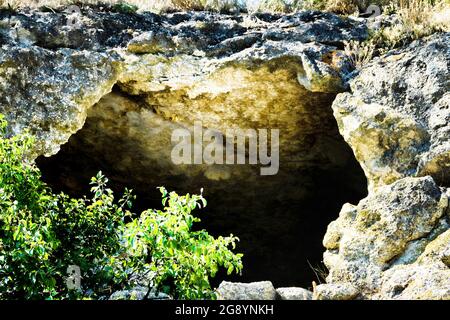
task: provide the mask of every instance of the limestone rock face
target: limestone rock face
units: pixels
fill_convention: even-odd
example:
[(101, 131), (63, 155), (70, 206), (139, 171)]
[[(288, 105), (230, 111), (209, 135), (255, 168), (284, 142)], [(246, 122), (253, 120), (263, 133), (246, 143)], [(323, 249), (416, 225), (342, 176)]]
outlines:
[(286, 287), (284, 288), (277, 288), (276, 291), (278, 295), (281, 300), (312, 300), (312, 292), (303, 288), (295, 287)]
[(361, 164), (372, 188), (393, 182), (403, 177), (431, 175), (438, 183), (449, 186), (450, 182), (450, 79), (447, 74), (450, 67), (450, 33), (436, 34), (428, 40), (414, 42), (409, 47), (391, 52), (367, 65), (350, 84), (351, 92), (339, 94), (333, 104), (333, 109), (342, 135), (352, 148), (357, 159)]
[(354, 299), (358, 296), (359, 292), (355, 286), (350, 283), (344, 283), (333, 283), (321, 284), (315, 287), (313, 297), (314, 300), (350, 300)]
[[(259, 252), (265, 252), (268, 246), (259, 239), (264, 235), (269, 242), (290, 240), (293, 234), (303, 236), (288, 248), (292, 251), (312, 245), (306, 236), (309, 227), (301, 217), (306, 201), (326, 203), (310, 191), (320, 189), (325, 193), (353, 193), (352, 185), (361, 184), (350, 149), (343, 141), (340, 132), (364, 170), (369, 183), (370, 194), (356, 205), (344, 204), (337, 220), (330, 224), (323, 240), (325, 248), (324, 261), (330, 272), (326, 283), (315, 287), (313, 299), (450, 299), (450, 208), (450, 156), (449, 33), (440, 33), (375, 59), (361, 70), (348, 85), (346, 81), (353, 69), (341, 49), (345, 40), (363, 40), (368, 36), (364, 23), (321, 12), (303, 12), (290, 15), (224, 15), (204, 13), (177, 13), (165, 15), (100, 12), (88, 9), (78, 16), (75, 25), (69, 24), (66, 14), (31, 11), (0, 14), (0, 112), (6, 115), (11, 135), (28, 129), (37, 137), (34, 156), (56, 154), (64, 143), (73, 167), (98, 169), (99, 163), (112, 170), (117, 181), (130, 182), (143, 190), (158, 182), (194, 191), (207, 184), (209, 191), (219, 194), (218, 227), (225, 221), (254, 228), (255, 234), (241, 238), (242, 243), (253, 243)], [(229, 128), (258, 129), (280, 129), (280, 173), (271, 180), (261, 178), (250, 165), (174, 165), (171, 159), (171, 133), (176, 129), (190, 129), (197, 120), (204, 127), (223, 133)], [(223, 282), (217, 290), (223, 299), (242, 299), (311, 298), (308, 292), (286, 288), (275, 290), (270, 281), (246, 284)], [(57, 178), (74, 191), (78, 186), (69, 167), (68, 172), (59, 172)], [(114, 298), (143, 298), (146, 292), (138, 288), (133, 291), (117, 293)], [(233, 208), (245, 208), (245, 216), (233, 216), (224, 198), (233, 199)], [(273, 250), (274, 271), (289, 276)], [(258, 215), (269, 206), (275, 207), (272, 218)], [(327, 186), (330, 179), (339, 181), (339, 188)], [(246, 198), (231, 193), (246, 189)], [(314, 216), (314, 223), (323, 223), (321, 216)], [(316, 211), (309, 202), (306, 210)], [(248, 208), (249, 198), (255, 206)]]
[(392, 51), (365, 66), (351, 82), (351, 92), (339, 94), (333, 104), (333, 110), (341, 133), (352, 148), (368, 179), (369, 185), (369, 196), (356, 205), (344, 204), (337, 220), (329, 224), (323, 243), (327, 250), (324, 254), (324, 262), (330, 270), (326, 284), (317, 286), (314, 296), (336, 297), (342, 286), (352, 286), (356, 291), (352, 298), (363, 299), (450, 299), (449, 239), (450, 213), (449, 207), (450, 131), (450, 104), (448, 68), (450, 60), (449, 33), (435, 35), (425, 40), (415, 42), (406, 48)]
[[(343, 78), (348, 71), (348, 64), (334, 45), (350, 39), (363, 39), (368, 35), (364, 24), (342, 19), (330, 14), (314, 12), (306, 12), (288, 16), (266, 15), (260, 17), (219, 15), (204, 13), (179, 13), (161, 16), (148, 13), (136, 15), (102, 12), (87, 9), (72, 22), (64, 13), (24, 12), (19, 14), (1, 13), (0, 18), (0, 80), (2, 95), (0, 103), (0, 112), (6, 114), (15, 134), (28, 127), (38, 138), (37, 153), (49, 155), (56, 153), (61, 145), (84, 124), (87, 109), (92, 106), (116, 84), (127, 94), (145, 96), (147, 106), (159, 114), (183, 124), (198, 120), (204, 121), (204, 126), (213, 126), (218, 129), (231, 125), (225, 118), (220, 122), (216, 120), (226, 104), (229, 109), (228, 119), (235, 122), (237, 114), (248, 125), (268, 124), (270, 113), (287, 112), (290, 103), (283, 104), (286, 109), (278, 110), (279, 106), (273, 105), (278, 93), (287, 94), (285, 100), (304, 99), (306, 105), (331, 99), (325, 94), (343, 91), (346, 85)], [(252, 110), (242, 113), (247, 99), (264, 93), (268, 97)], [(282, 93), (280, 88), (270, 86), (280, 81), (288, 82)], [(180, 110), (181, 101), (186, 101), (190, 104)], [(234, 96), (238, 91), (243, 97)], [(317, 97), (310, 92), (318, 92)], [(266, 83), (272, 77), (271, 84)]]
[(111, 300), (147, 300), (145, 299), (152, 300), (170, 300), (174, 298), (164, 293), (153, 290), (153, 289), (149, 291), (149, 289), (145, 287), (138, 286), (129, 290), (123, 290), (114, 292), (108, 299)]
[(12, 44), (2, 45), (0, 52), (0, 112), (6, 116), (13, 134), (17, 134), (25, 129), (30, 130), (37, 137), (36, 154), (53, 155), (59, 150), (59, 146), (65, 143), (71, 135), (82, 127), (86, 118), (87, 110), (110, 91), (117, 78), (116, 60), (110, 53), (80, 52), (64, 49), (52, 51), (35, 46), (24, 47)]
[[(448, 237), (440, 234), (449, 228), (448, 202), (449, 197), (444, 188), (439, 188), (430, 176), (420, 178), (404, 178), (384, 187), (379, 188), (356, 206), (347, 204), (342, 209), (338, 219), (330, 224), (323, 242), (327, 250), (324, 256), (324, 261), (330, 271), (327, 283), (349, 283), (356, 287), (362, 297), (393, 298), (398, 294), (392, 292), (395, 282), (402, 278), (415, 280), (412, 297), (424, 297), (431, 290), (435, 290), (436, 295), (449, 298), (450, 288), (448, 280), (450, 271), (442, 260), (448, 243)], [(434, 280), (428, 281), (422, 277), (414, 277), (415, 273), (423, 273), (422, 269), (427, 270), (425, 276)], [(404, 289), (408, 287), (408, 281), (403, 282)], [(379, 292), (380, 287), (384, 288)]]
[(450, 230), (447, 230), (426, 246), (424, 251), (417, 260), (417, 262), (411, 265), (397, 265), (388, 270), (383, 277), (382, 283), (379, 296), (386, 299), (441, 299), (450, 300), (450, 272), (449, 268), (450, 264)]
[[(339, 134), (330, 106), (337, 93), (346, 91), (348, 74), (352, 71), (350, 61), (343, 53), (343, 41), (365, 39), (368, 33), (364, 23), (326, 13), (306, 11), (290, 15), (224, 15), (201, 12), (158, 15), (148, 13), (128, 14), (82, 9), (81, 15), (69, 16), (60, 12), (22, 11), (18, 13), (0, 13), (0, 58), (0, 83), (1, 87), (0, 112), (6, 115), (14, 134), (28, 128), (37, 136), (36, 155), (55, 156), (43, 159), (48, 161), (54, 184), (79, 195), (85, 194), (90, 177), (100, 169), (110, 178), (111, 186), (118, 191), (129, 185), (150, 206), (160, 206), (155, 187), (161, 185), (180, 192), (198, 193), (202, 187), (208, 199), (215, 198), (208, 229), (239, 235), (245, 256), (255, 257), (246, 269), (258, 271), (251, 280), (265, 279), (257, 273), (273, 272), (288, 283), (293, 274), (308, 286), (311, 269), (301, 253), (314, 250), (314, 260), (321, 259), (320, 241), (299, 241), (299, 236), (307, 238), (310, 230), (323, 230), (329, 219), (321, 216), (336, 211), (335, 202), (352, 201), (365, 195), (365, 179), (349, 148)], [(226, 129), (280, 129), (279, 150), (280, 166), (277, 176), (260, 176), (260, 165), (194, 164), (174, 164), (171, 157), (173, 132), (177, 129), (191, 130), (197, 120), (202, 127), (226, 135)], [(273, 249), (275, 237), (289, 255)], [(315, 198), (323, 200), (315, 210)], [(334, 199), (325, 202), (322, 194)], [(237, 134), (237, 139), (245, 138), (245, 134)], [(60, 155), (65, 161), (54, 161)], [(19, 59), (27, 51), (27, 58)], [(271, 259), (265, 257), (270, 251)]]

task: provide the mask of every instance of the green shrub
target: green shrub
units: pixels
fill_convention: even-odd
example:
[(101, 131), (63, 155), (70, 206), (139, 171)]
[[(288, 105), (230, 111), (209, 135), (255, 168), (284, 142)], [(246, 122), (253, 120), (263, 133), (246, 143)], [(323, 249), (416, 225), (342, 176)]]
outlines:
[[(29, 135), (20, 135), (6, 139), (6, 122), (2, 119), (0, 123), (0, 239), (0, 298), (20, 298), (32, 299), (75, 298), (85, 295), (99, 296), (113, 289), (116, 285), (106, 269), (101, 268), (108, 257), (120, 249), (120, 235), (117, 231), (124, 223), (125, 213), (123, 206), (132, 196), (128, 193), (115, 204), (112, 191), (105, 188), (104, 179), (93, 180), (93, 199), (72, 199), (64, 194), (54, 194), (40, 179), (40, 172), (33, 163), (27, 161), (27, 154), (34, 141)], [(66, 270), (69, 265), (78, 265), (83, 272), (83, 292), (69, 291), (65, 282)]]
[[(218, 270), (219, 266), (225, 267), (229, 275), (234, 271), (240, 272), (242, 268), (241, 254), (235, 254), (229, 250), (230, 245), (234, 250), (237, 238), (232, 236), (214, 238), (204, 230), (196, 231), (191, 231), (194, 222), (201, 221), (192, 215), (192, 210), (206, 206), (206, 200), (200, 195), (190, 195), (180, 196), (174, 192), (168, 193), (162, 186), (160, 189), (163, 199), (164, 210), (148, 210), (143, 212), (140, 217), (127, 224), (124, 233), (125, 244), (120, 255), (127, 255), (127, 260), (132, 262), (128, 264), (127, 268), (131, 265), (142, 273), (147, 275), (145, 281), (149, 289), (156, 288), (160, 291), (173, 295), (177, 298), (188, 299), (215, 298), (215, 293), (210, 289), (209, 278), (214, 277)], [(135, 279), (136, 284), (142, 284), (142, 279)], [(120, 262), (114, 269), (120, 269)], [(145, 260), (148, 256), (152, 257), (150, 261)], [(123, 267), (124, 274), (128, 272)]]
[(113, 9), (115, 12), (122, 13), (126, 14), (135, 13), (137, 12), (139, 8), (136, 5), (125, 2), (120, 2), (118, 3), (113, 5)]
[[(224, 266), (230, 272), (242, 269), (241, 255), (232, 253), (229, 247), (234, 247), (237, 237), (228, 237), (215, 239), (205, 231), (191, 231), (192, 224), (199, 220), (190, 213), (206, 201), (201, 196), (179, 196), (172, 192), (168, 194), (162, 187), (164, 210), (146, 210), (136, 219), (130, 211), (134, 197), (127, 189), (122, 197), (116, 200), (112, 191), (107, 188), (107, 179), (100, 172), (92, 181), (92, 198), (75, 199), (63, 194), (54, 194), (41, 180), (40, 172), (33, 162), (27, 160), (29, 151), (33, 144), (33, 138), (26, 134), (8, 137), (6, 133), (6, 121), (0, 116), (0, 299), (54, 299), (97, 298), (106, 297), (116, 290), (128, 288), (138, 283), (153, 288), (158, 288), (178, 298), (215, 298), (209, 284), (209, 278), (214, 276), (220, 266)], [(67, 267), (77, 265), (81, 272), (81, 286), (74, 290), (66, 285)]]

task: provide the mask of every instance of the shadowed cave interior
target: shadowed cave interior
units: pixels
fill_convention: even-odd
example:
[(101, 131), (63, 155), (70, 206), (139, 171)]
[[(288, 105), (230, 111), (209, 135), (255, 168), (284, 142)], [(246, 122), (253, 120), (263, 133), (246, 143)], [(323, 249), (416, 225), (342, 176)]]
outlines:
[[(196, 213), (203, 220), (196, 228), (205, 228), (213, 235), (227, 235), (231, 233), (239, 237), (240, 241), (236, 251), (244, 253), (244, 269), (241, 275), (228, 276), (220, 272), (211, 283), (217, 287), (221, 280), (246, 282), (266, 280), (272, 281), (275, 287), (296, 286), (310, 288), (312, 281), (324, 281), (317, 276), (324, 268), (322, 261), (323, 248), (321, 243), (328, 224), (337, 217), (341, 206), (347, 202), (355, 204), (367, 194), (367, 181), (350, 148), (339, 134), (329, 104), (325, 112), (332, 127), (326, 134), (313, 132), (306, 138), (302, 136), (302, 143), (321, 144), (320, 148), (340, 159), (332, 165), (324, 163), (322, 158), (309, 159), (309, 165), (299, 165), (293, 156), (282, 151), (287, 148), (296, 149), (281, 139), (280, 148), (280, 168), (278, 174), (273, 176), (260, 176), (258, 166), (240, 165), (242, 167), (251, 167), (253, 174), (232, 174), (239, 165), (219, 169), (219, 178), (204, 174), (194, 165), (174, 169), (172, 164), (163, 160), (172, 147), (169, 136), (167, 143), (157, 142), (158, 150), (154, 145), (143, 146), (145, 140), (129, 134), (135, 129), (142, 132), (143, 128), (136, 125), (136, 117), (142, 117), (145, 107), (136, 102), (136, 97), (130, 98), (116, 91), (106, 96), (90, 111), (84, 127), (70, 138), (57, 154), (51, 157), (38, 157), (37, 163), (42, 172), (43, 178), (55, 191), (64, 191), (73, 196), (89, 194), (89, 179), (100, 170), (109, 178), (112, 189), (120, 193), (125, 187), (132, 188), (137, 196), (135, 213), (147, 208), (161, 208), (160, 192), (155, 187), (162, 186), (180, 193), (199, 193), (203, 187), (208, 206)], [(231, 173), (224, 176), (221, 172), (229, 169)], [(159, 137), (165, 135), (163, 130), (156, 133)], [(280, 135), (284, 132), (281, 126)]]

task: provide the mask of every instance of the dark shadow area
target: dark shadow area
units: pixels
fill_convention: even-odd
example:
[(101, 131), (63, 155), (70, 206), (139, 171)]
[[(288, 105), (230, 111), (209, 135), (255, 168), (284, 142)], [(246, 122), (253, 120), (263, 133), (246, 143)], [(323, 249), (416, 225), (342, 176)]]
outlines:
[[(276, 287), (291, 286), (311, 287), (311, 281), (318, 281), (315, 268), (321, 269), (323, 251), (322, 240), (328, 224), (337, 217), (342, 205), (347, 202), (355, 204), (367, 194), (366, 179), (351, 150), (335, 129), (332, 146), (343, 160), (338, 166), (324, 166), (318, 161), (316, 166), (301, 167), (280, 158), (280, 172), (274, 176), (259, 176), (249, 179), (208, 180), (202, 175), (195, 176), (175, 175), (156, 165), (145, 170), (138, 164), (143, 163), (135, 146), (120, 135), (112, 137), (101, 131), (94, 118), (88, 118), (83, 129), (71, 137), (68, 143), (62, 146), (60, 152), (54, 156), (37, 158), (37, 163), (42, 172), (43, 178), (55, 191), (62, 191), (78, 197), (89, 193), (89, 179), (100, 170), (110, 179), (110, 187), (116, 192), (121, 193), (125, 187), (132, 188), (138, 196), (135, 213), (147, 208), (161, 208), (160, 192), (155, 188), (161, 185), (181, 193), (197, 193), (204, 187), (204, 195), (208, 202), (207, 208), (196, 213), (203, 220), (195, 228), (204, 228), (215, 236), (233, 234), (241, 238), (237, 251), (244, 253), (244, 270), (241, 276), (227, 276), (221, 272), (212, 282), (216, 287), (223, 279), (244, 282), (270, 280)], [(127, 157), (131, 159), (127, 171), (117, 164)]]

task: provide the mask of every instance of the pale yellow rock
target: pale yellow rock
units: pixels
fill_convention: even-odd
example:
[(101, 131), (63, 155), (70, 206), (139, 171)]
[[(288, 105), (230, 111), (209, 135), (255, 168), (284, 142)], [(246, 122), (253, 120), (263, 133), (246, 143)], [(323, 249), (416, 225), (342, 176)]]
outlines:
[[(324, 254), (324, 262), (330, 271), (327, 280), (327, 284), (337, 284), (350, 283), (357, 288), (363, 298), (368, 299), (423, 299), (427, 298), (439, 299), (448, 297), (449, 283), (448, 255), (450, 243), (448, 217), (448, 195), (446, 190), (438, 187), (430, 176), (422, 178), (403, 178), (390, 185), (378, 188), (356, 206), (346, 205), (342, 208), (339, 218), (331, 223), (324, 238), (324, 244), (327, 250)], [(403, 290), (397, 289), (399, 283), (403, 283)]]

